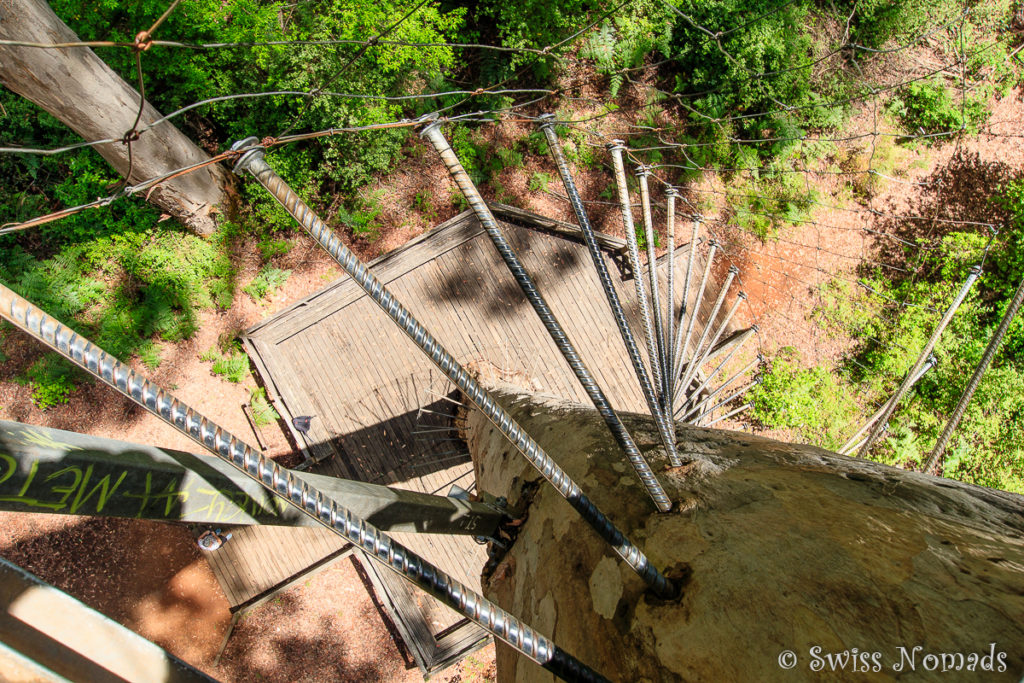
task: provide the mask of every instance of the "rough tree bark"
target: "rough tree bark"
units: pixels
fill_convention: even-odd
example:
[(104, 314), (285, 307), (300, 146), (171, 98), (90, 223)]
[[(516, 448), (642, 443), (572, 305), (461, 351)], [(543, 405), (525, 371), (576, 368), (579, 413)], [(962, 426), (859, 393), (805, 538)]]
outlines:
[[(88, 48), (54, 49), (0, 46), (0, 83), (38, 105), (77, 132), (87, 141), (122, 137), (131, 128), (139, 109), (140, 94), (124, 81)], [(200, 234), (209, 234), (214, 228), (213, 212), (226, 200), (225, 188), (230, 180), (223, 168), (212, 166), (163, 182), (149, 196), (149, 200)], [(169, 122), (164, 122), (142, 134), (132, 145), (134, 160), (128, 182), (133, 183), (204, 161), (210, 157)], [(47, 43), (78, 42), (78, 38), (60, 19), (43, 0), (0, 0), (0, 39)], [(123, 176), (129, 171), (127, 145), (118, 142), (98, 146), (97, 151)], [(141, 115), (140, 126), (161, 118), (161, 114), (147, 102)]]
[[(678, 509), (657, 515), (595, 411), (533, 394), (494, 381), (499, 401), (657, 565), (685, 575), (682, 599), (669, 605), (645, 596), (642, 583), (547, 484), (535, 485), (540, 477), (477, 410), (468, 411), (465, 430), (482, 492), (508, 496), (512, 509), (529, 516), (510, 551), (483, 580), (485, 594), (614, 681), (850, 680), (1019, 680), (1024, 667), (1024, 507), (1022, 497), (841, 456), (817, 448), (781, 443), (736, 432), (679, 427), (680, 454), (689, 462), (666, 472), (657, 455), (658, 436), (650, 419), (624, 416), (640, 447), (648, 451)], [(551, 680), (551, 674), (499, 644), (498, 680)]]

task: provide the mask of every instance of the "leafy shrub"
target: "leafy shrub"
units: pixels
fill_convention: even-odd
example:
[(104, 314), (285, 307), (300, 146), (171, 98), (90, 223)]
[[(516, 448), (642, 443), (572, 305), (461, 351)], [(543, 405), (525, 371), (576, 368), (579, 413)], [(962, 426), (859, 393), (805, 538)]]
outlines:
[(264, 267), (250, 283), (243, 288), (244, 292), (257, 301), (274, 294), (278, 289), (284, 285), (290, 275), (291, 270), (283, 270), (271, 267)]
[(276, 239), (270, 236), (265, 236), (258, 244), (262, 259), (267, 262), (276, 257), (282, 256), (288, 253), (293, 248), (294, 244), (290, 240), (284, 239)]
[(21, 383), (30, 386), (32, 390), (32, 401), (39, 409), (44, 411), (53, 406), (66, 404), (85, 374), (55, 353), (48, 353), (26, 369), (24, 376), (18, 379)]
[(821, 367), (801, 368), (795, 350), (788, 352), (784, 350), (774, 359), (770, 370), (762, 375), (761, 383), (751, 391), (755, 417), (769, 428), (791, 428), (811, 443), (829, 448), (835, 448), (842, 444), (842, 437), (855, 413), (855, 406), (830, 372)]
[[(916, 81), (900, 89), (888, 108), (899, 120), (909, 133), (937, 135), (948, 133), (954, 134), (960, 131), (975, 132), (978, 124), (984, 120), (987, 110), (984, 102), (970, 98), (957, 102), (949, 86), (939, 79)], [(942, 140), (940, 136), (934, 140)]]

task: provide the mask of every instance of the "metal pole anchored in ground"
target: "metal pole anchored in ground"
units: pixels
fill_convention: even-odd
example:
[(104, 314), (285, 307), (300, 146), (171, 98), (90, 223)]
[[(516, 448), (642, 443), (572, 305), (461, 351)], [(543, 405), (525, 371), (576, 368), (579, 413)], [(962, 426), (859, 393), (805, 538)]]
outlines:
[(883, 425), (887, 424), (900, 400), (909, 390), (914, 381), (915, 377), (928, 358), (942, 333), (965, 298), (975, 281), (981, 276), (981, 265), (971, 267), (969, 275), (955, 298), (948, 308), (926, 344), (913, 368), (908, 372), (903, 381), (858, 452), (858, 457), (866, 457), (874, 443), (880, 435)]
[[(863, 443), (862, 437), (889, 408), (892, 398), (890, 396), (878, 409), (858, 430), (837, 452), (843, 455), (847, 455), (854, 450), (856, 446)], [(930, 370), (937, 365), (937, 360), (935, 356), (930, 356), (925, 364), (913, 379), (910, 385), (911, 388)]]
[(276, 496), (286, 500), (346, 540), (358, 546), (370, 557), (409, 580), (445, 604), (478, 623), (484, 628), (545, 668), (568, 680), (605, 681), (603, 677), (509, 614), (389, 537), (338, 502), (264, 456), (231, 434), (139, 375), (90, 342), (4, 286), (0, 284), (0, 316), (118, 391), (260, 484)]
[(335, 260), (353, 280), (423, 352), (509, 440), (590, 525), (659, 596), (671, 597), (677, 594), (677, 589), (648, 559), (593, 503), (580, 488), (451, 355), (440, 344), (368, 269), (265, 161), (263, 148), (257, 145), (256, 137), (236, 142), (233, 149), (246, 151), (235, 166), (236, 173), (249, 172)]
[(960, 421), (984, 374), (995, 355), (1014, 317), (1024, 301), (1024, 280), (1022, 280), (1000, 324), (989, 343), (978, 366), (973, 374), (950, 419), (945, 427), (924, 468), (924, 472), (933, 472), (941, 469), (941, 459), (949, 440)]

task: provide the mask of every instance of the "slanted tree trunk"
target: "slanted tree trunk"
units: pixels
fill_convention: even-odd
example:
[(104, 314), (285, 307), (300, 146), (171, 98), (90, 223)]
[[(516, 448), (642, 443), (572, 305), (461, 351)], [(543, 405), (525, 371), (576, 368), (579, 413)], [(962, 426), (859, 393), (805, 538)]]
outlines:
[[(77, 132), (87, 141), (122, 137), (131, 128), (139, 109), (140, 94), (124, 81), (88, 48), (56, 49), (0, 46), (0, 83), (35, 103)], [(212, 215), (217, 206), (225, 202), (228, 174), (220, 166), (212, 166), (163, 182), (149, 196), (149, 200), (200, 234), (209, 234), (215, 227)], [(208, 156), (168, 121), (142, 134), (132, 145), (134, 159), (128, 183), (134, 183), (206, 160)], [(80, 40), (57, 16), (44, 0), (6, 0), (0, 3), (0, 39), (47, 43), (75, 42)], [(123, 177), (129, 170), (127, 145), (118, 142), (97, 146), (99, 152)], [(140, 126), (159, 119), (162, 115), (147, 103), (143, 110)]]
[[(644, 595), (644, 585), (547, 484), (533, 485), (541, 478), (478, 411), (469, 410), (465, 429), (482, 492), (508, 496), (511, 508), (528, 516), (512, 548), (482, 582), (487, 596), (614, 681), (913, 680), (1020, 680), (1024, 664), (1024, 497), (840, 456), (817, 448), (781, 443), (736, 432), (679, 427), (679, 445), (685, 466), (669, 471), (657, 454), (658, 435), (649, 418), (624, 416), (641, 449), (646, 449), (677, 509), (658, 515), (594, 410), (535, 395), (495, 382), (497, 398), (659, 568), (671, 568), (685, 577), (680, 601), (666, 604)], [(551, 674), (499, 644), (498, 673), (500, 681), (551, 680)]]

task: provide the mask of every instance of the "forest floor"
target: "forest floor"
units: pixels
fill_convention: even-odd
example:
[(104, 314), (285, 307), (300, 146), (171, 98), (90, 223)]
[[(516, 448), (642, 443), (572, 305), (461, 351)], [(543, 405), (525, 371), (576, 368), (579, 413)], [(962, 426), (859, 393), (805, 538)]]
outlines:
[[(395, 641), (348, 559), (250, 612), (239, 622), (218, 665), (213, 662), (230, 620), (227, 602), (190, 532), (184, 527), (148, 522), (0, 513), (0, 554), (59, 587), (223, 681), (420, 680), (420, 676)], [(683, 189), (686, 198), (709, 217), (708, 226), (727, 246), (721, 269), (733, 263), (741, 268), (741, 283), (750, 298), (738, 322), (760, 325), (760, 349), (767, 357), (785, 345), (797, 348), (810, 364), (840, 357), (849, 341), (827, 335), (810, 315), (820, 302), (817, 286), (834, 278), (853, 278), (864, 258), (890, 260), (890, 244), (866, 235), (864, 227), (879, 228), (887, 213), (976, 220), (991, 213), (982, 190), (1024, 172), (1024, 150), (1015, 136), (1024, 126), (1020, 92), (992, 103), (993, 113), (982, 134), (942, 145), (904, 149), (892, 172), (893, 180), (881, 183), (868, 199), (850, 199), (848, 178), (830, 171), (805, 176), (821, 190), (822, 202), (841, 208), (817, 207), (812, 222), (782, 229), (780, 241), (765, 243), (715, 222), (727, 210), (720, 194), (731, 190), (710, 180)], [(199, 354), (340, 277), (340, 269), (301, 235), (292, 236), (293, 249), (273, 260), (273, 266), (292, 271), (285, 285), (271, 297), (258, 302), (239, 291), (230, 310), (205, 310), (196, 337), (177, 344), (161, 343), (163, 363), (154, 371), (136, 368), (243, 439), (255, 436), (242, 410), (255, 380), (232, 384), (213, 374)], [(98, 382), (81, 386), (67, 404), (41, 411), (32, 404), (29, 388), (13, 380), (41, 353), (39, 346), (20, 334), (9, 334), (2, 345), (6, 360), (0, 369), (0, 418), (190, 451), (194, 444)], [(460, 211), (452, 199), (453, 184), (438, 160), (415, 142), (406, 160), (374, 187), (383, 210), (372, 238), (349, 239), (350, 245), (364, 260), (388, 252)], [(544, 157), (526, 154), (522, 165), (501, 170), (482, 190), (487, 199), (497, 199), (554, 218), (575, 222), (551, 163)], [(608, 170), (601, 164), (577, 170), (577, 181), (584, 197), (590, 201), (596, 229), (623, 236), (617, 207), (607, 202)], [(493, 645), (437, 677), (444, 682), (493, 679)], [(261, 265), (255, 240), (243, 240), (235, 247), (239, 286), (254, 278)], [(518, 122), (487, 127), (484, 143), (514, 148), (531, 131)], [(271, 457), (287, 457), (293, 449), (279, 425), (270, 425), (259, 433)], [(637, 113), (627, 107), (602, 122), (600, 135), (626, 137), (627, 123)], [(726, 428), (756, 430), (755, 425), (738, 420)], [(536, 186), (537, 173), (554, 179), (546, 188)], [(791, 437), (785, 432), (760, 432), (783, 440)]]

